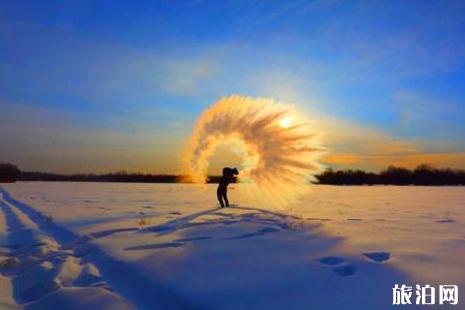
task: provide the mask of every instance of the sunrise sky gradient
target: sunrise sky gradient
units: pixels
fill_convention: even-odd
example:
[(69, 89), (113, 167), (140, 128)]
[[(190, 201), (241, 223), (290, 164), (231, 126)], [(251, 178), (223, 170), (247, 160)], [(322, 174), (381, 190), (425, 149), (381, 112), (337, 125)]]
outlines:
[(465, 1), (459, 1), (85, 1), (0, 1), (0, 162), (13, 162), (22, 169), (64, 173), (87, 172), (106, 172), (118, 170), (164, 173), (180, 173), (181, 154), (196, 120), (203, 110), (221, 97), (232, 94), (271, 98), (289, 103), (312, 119), (316, 129), (324, 134), (324, 142), (329, 150), (323, 163), (338, 168), (358, 168), (378, 170), (392, 164), (412, 167), (424, 162), (441, 167), (465, 168)]

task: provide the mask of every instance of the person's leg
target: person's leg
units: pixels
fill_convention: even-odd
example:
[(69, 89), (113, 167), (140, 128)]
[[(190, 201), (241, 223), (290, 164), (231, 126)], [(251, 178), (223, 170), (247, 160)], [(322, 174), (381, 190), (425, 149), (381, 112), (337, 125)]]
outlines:
[(227, 207), (229, 207), (229, 202), (227, 196), (227, 191), (226, 189), (223, 193), (223, 198)]
[(221, 207), (222, 207), (223, 209), (224, 205), (222, 198), (223, 194), (221, 190), (220, 189), (219, 187), (217, 190), (217, 197)]

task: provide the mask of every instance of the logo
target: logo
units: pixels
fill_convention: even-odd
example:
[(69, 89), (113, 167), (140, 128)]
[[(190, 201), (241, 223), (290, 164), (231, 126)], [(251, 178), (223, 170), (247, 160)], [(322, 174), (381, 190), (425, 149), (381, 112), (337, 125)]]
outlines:
[[(404, 284), (400, 285), (396, 284), (392, 290), (393, 297), (392, 302), (393, 305), (409, 305), (413, 304), (420, 305), (434, 305), (436, 304), (443, 305), (447, 304), (452, 305), (458, 305), (458, 285), (441, 285), (437, 288), (428, 284), (422, 286), (418, 284), (415, 285), (415, 291), (413, 286), (408, 286)], [(413, 295), (414, 291), (416, 295)]]

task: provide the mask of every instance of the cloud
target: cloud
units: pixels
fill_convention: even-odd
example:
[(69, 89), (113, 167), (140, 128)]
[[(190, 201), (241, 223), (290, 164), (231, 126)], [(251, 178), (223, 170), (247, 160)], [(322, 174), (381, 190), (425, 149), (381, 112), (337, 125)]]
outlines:
[(212, 81), (221, 68), (220, 62), (215, 55), (210, 52), (203, 56), (192, 59), (187, 57), (183, 59), (165, 59), (160, 69), (163, 73), (163, 77), (160, 84), (161, 88), (170, 94), (185, 96), (191, 96), (199, 93), (205, 85)]
[(446, 147), (442, 145), (437, 146), (435, 151), (429, 151), (436, 146), (434, 141), (414, 138), (408, 139), (391, 135), (381, 130), (363, 126), (339, 119), (320, 119), (315, 121), (315, 126), (321, 129), (323, 133), (323, 145), (329, 149), (328, 154), (323, 157), (322, 162), (327, 165), (335, 168), (348, 169), (352, 169), (359, 168), (378, 171), (385, 168), (390, 165), (402, 166), (412, 168), (420, 164), (425, 163), (440, 167), (465, 168), (465, 152), (462, 150), (452, 151), (450, 147)]
[(292, 103), (301, 103), (308, 102), (307, 95), (304, 95), (303, 89), (305, 88), (306, 81), (295, 73), (287, 71), (269, 69), (267, 70), (258, 70), (250, 74), (246, 84), (253, 86), (256, 92), (265, 96), (274, 98), (274, 99)]
[[(147, 172), (170, 173), (180, 171), (180, 156), (183, 134), (182, 128), (176, 130), (176, 124), (168, 128), (147, 124), (139, 125), (137, 120), (132, 122), (125, 118), (129, 115), (124, 115), (120, 118), (112, 118), (110, 126), (106, 124), (96, 124), (96, 121), (89, 121), (86, 115), (78, 115), (63, 108), (55, 108), (8, 102), (0, 102), (0, 142), (0, 162), (11, 162), (17, 164), (22, 170), (37, 170), (62, 173), (93, 172), (107, 172), (122, 169)], [(169, 121), (176, 123), (175, 119)]]
[[(326, 63), (327, 71), (332, 72), (333, 79), (343, 83), (363, 83), (375, 84), (384, 86), (417, 77), (431, 77), (447, 74), (461, 69), (465, 63), (465, 32), (463, 32), (465, 7), (461, 1), (448, 1), (444, 2), (415, 3), (355, 2), (345, 10), (327, 17), (324, 24), (318, 30), (316, 44), (313, 49), (322, 48), (324, 52), (331, 56), (331, 62)], [(303, 38), (308, 33), (299, 33), (299, 37)]]
[(99, 104), (146, 100), (154, 100), (164, 95), (191, 96), (199, 93), (206, 84), (212, 81), (221, 67), (221, 49), (191, 45), (187, 46), (177, 46), (178, 50), (174, 53), (167, 47), (138, 48), (106, 41), (99, 41), (69, 33), (56, 28), (27, 23), (3, 22), (0, 31), (0, 41), (5, 43), (5, 54), (10, 56), (0, 59), (0, 82), (4, 97), (12, 89), (16, 89), (21, 86), (25, 95), (55, 98), (59, 96), (66, 96)]
[(392, 165), (400, 167), (413, 168), (425, 163), (435, 167), (448, 168), (464, 169), (465, 156), (465, 152), (460, 152), (454, 153), (450, 152), (438, 153), (425, 153), (419, 152), (415, 154), (399, 155), (378, 155), (344, 154), (339, 154), (329, 155), (323, 159), (323, 163), (337, 168), (346, 169), (366, 169), (378, 171)]
[(399, 116), (398, 131), (404, 135), (417, 136), (427, 136), (431, 138), (442, 139), (456, 139), (460, 141), (465, 131), (465, 125), (463, 121), (465, 114), (462, 103), (447, 95), (442, 96), (439, 98), (435, 96), (411, 91), (396, 91), (393, 97), (398, 106)]

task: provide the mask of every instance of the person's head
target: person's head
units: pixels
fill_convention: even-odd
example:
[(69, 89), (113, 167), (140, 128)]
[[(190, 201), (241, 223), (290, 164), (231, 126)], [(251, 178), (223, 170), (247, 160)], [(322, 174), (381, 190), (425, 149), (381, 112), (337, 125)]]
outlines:
[(232, 168), (227, 167), (223, 168), (223, 176), (232, 177), (235, 175), (238, 175), (239, 173), (237, 169), (238, 168)]

